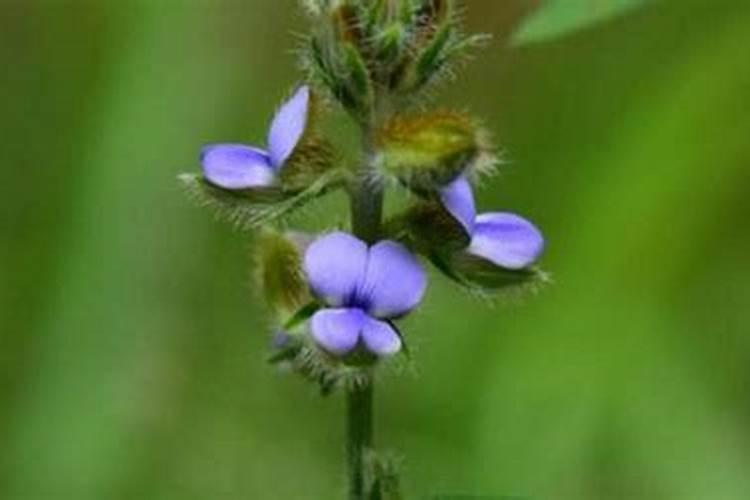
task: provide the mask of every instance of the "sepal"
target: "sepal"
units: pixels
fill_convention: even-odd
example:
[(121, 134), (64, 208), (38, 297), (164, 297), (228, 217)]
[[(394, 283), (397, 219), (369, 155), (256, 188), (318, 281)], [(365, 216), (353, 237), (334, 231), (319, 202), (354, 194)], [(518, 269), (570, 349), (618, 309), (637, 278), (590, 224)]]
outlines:
[(201, 174), (182, 174), (177, 177), (186, 193), (198, 204), (214, 209), (218, 216), (229, 221), (242, 229), (253, 229), (288, 215), (298, 208), (330, 191), (344, 186), (349, 176), (348, 172), (336, 168), (325, 172), (299, 191), (288, 191), (280, 187), (240, 190), (228, 190), (220, 188), (210, 183)]
[(280, 171), (279, 178), (282, 189), (288, 192), (300, 192), (304, 190), (318, 179), (335, 169), (340, 164), (338, 156), (332, 144), (328, 140), (309, 133), (302, 140)]
[(429, 255), (437, 249), (456, 251), (466, 248), (470, 244), (471, 238), (462, 224), (454, 217), (438, 201), (417, 201), (403, 213), (394, 217), (386, 222), (385, 231), (389, 238), (402, 242), (413, 249), (418, 253)]
[(518, 270), (507, 269), (496, 265), (482, 258), (464, 251), (452, 252), (445, 252), (435, 251), (429, 256), (434, 265), (449, 278), (466, 288), (482, 295), (511, 294), (515, 295), (536, 292), (550, 282), (549, 275), (536, 266)]

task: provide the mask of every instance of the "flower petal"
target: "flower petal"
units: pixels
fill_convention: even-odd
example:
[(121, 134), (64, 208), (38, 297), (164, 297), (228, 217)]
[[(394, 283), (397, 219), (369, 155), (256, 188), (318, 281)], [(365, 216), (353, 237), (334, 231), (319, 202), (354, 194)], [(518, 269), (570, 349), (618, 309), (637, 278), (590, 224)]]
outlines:
[(329, 305), (336, 307), (350, 304), (354, 297), (356, 291), (364, 278), (368, 255), (367, 245), (355, 237), (343, 232), (334, 232), (320, 238), (311, 244), (305, 253), (304, 264), (304, 269), (311, 287), (315, 294)]
[(441, 201), (446, 209), (455, 219), (461, 223), (469, 235), (473, 234), (476, 213), (474, 196), (471, 185), (465, 176), (459, 176), (458, 178), (440, 190)]
[(401, 350), (402, 344), (401, 338), (398, 334), (388, 323), (368, 317), (366, 317), (362, 329), (362, 338), (367, 349), (371, 352), (379, 356), (390, 356), (396, 354)]
[(474, 234), (468, 252), (486, 259), (497, 265), (508, 269), (515, 270), (526, 268), (538, 260), (544, 249), (544, 239), (540, 231), (530, 222), (520, 216), (508, 213), (487, 213), (477, 216)]
[(392, 241), (381, 241), (370, 249), (365, 278), (357, 292), (357, 302), (366, 306), (366, 310), (373, 316), (381, 318), (393, 318), (404, 315), (418, 305), (422, 298), (426, 289), (427, 281), (426, 275), (418, 260), (404, 246)]
[(236, 144), (218, 144), (203, 148), (201, 155), (201, 160), (204, 176), (210, 183), (226, 189), (235, 190), (263, 187), (268, 187), (274, 183), (276, 175), (275, 171), (270, 165), (268, 156), (264, 151), (248, 146)]
[(290, 99), (283, 104), (277, 112), (271, 125), (268, 137), (268, 147), (272, 165), (277, 169), (281, 168), (297, 146), (307, 126), (310, 95), (309, 87), (301, 86)]
[(347, 354), (355, 348), (359, 340), (361, 330), (368, 317), (359, 309), (323, 309), (313, 316), (310, 323), (312, 335), (317, 344), (329, 352), (339, 355)]

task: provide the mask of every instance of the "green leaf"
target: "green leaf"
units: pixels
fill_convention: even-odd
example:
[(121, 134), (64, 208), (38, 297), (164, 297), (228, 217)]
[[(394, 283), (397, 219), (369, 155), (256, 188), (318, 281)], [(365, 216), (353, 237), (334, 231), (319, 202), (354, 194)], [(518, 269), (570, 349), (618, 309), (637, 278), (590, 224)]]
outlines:
[(647, 2), (645, 0), (544, 0), (542, 4), (536, 11), (526, 18), (512, 38), (512, 44), (517, 46), (550, 40), (626, 13)]

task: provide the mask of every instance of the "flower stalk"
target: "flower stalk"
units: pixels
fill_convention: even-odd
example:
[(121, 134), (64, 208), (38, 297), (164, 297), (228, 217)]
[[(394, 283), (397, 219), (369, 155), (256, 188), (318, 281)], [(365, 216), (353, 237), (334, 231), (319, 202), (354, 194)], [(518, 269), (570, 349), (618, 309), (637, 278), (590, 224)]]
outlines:
[(373, 448), (373, 410), (374, 390), (372, 378), (370, 376), (363, 384), (350, 388), (346, 395), (346, 438), (348, 489), (348, 500), (363, 500), (369, 498), (368, 486), (367, 458)]
[[(370, 497), (367, 469), (367, 457), (374, 449), (373, 437), (374, 431), (374, 380), (370, 371), (361, 383), (348, 388), (346, 395), (346, 436), (348, 491), (348, 500), (364, 500)], [(383, 213), (384, 193), (381, 185), (375, 181), (375, 168), (371, 161), (373, 155), (372, 146), (372, 125), (368, 124), (361, 126), (362, 142), (362, 160), (360, 168), (350, 190), (350, 214), (352, 234), (369, 244), (374, 244), (380, 239)], [(370, 116), (367, 121), (373, 121)]]

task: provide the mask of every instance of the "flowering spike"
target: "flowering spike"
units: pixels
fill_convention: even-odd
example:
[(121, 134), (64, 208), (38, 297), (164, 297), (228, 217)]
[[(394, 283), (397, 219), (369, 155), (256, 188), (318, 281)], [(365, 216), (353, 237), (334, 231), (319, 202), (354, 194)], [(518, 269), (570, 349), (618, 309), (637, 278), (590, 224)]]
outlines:
[[(256, 285), (277, 317), (273, 324), (270, 363), (283, 365), (318, 385), (323, 396), (339, 386), (347, 390), (349, 498), (363, 499), (400, 498), (397, 474), (393, 465), (372, 451), (372, 386), (378, 361), (403, 352), (409, 360), (408, 344), (395, 323), (418, 307), (427, 289), (427, 276), (415, 254), (423, 254), (453, 280), (476, 292), (527, 289), (547, 279), (535, 266), (545, 246), (541, 233), (531, 222), (510, 213), (477, 214), (471, 183), (485, 170), (495, 166), (497, 158), (484, 129), (468, 114), (415, 110), (430, 85), (449, 71), (463, 53), (485, 39), (463, 34), (454, 0), (299, 0), (315, 23), (302, 56), (310, 86), (301, 84), (274, 114), (264, 148), (227, 142), (204, 147), (200, 159), (203, 174), (180, 176), (188, 194), (244, 228), (264, 227), (255, 244)], [(340, 187), (346, 187), (350, 202), (352, 234), (334, 232), (316, 238), (266, 227), (310, 201)], [(315, 128), (321, 87), (359, 124), (361, 150), (357, 164), (345, 170), (333, 145)], [(407, 210), (384, 221), (385, 191), (396, 183), (409, 189), (416, 199)]]

